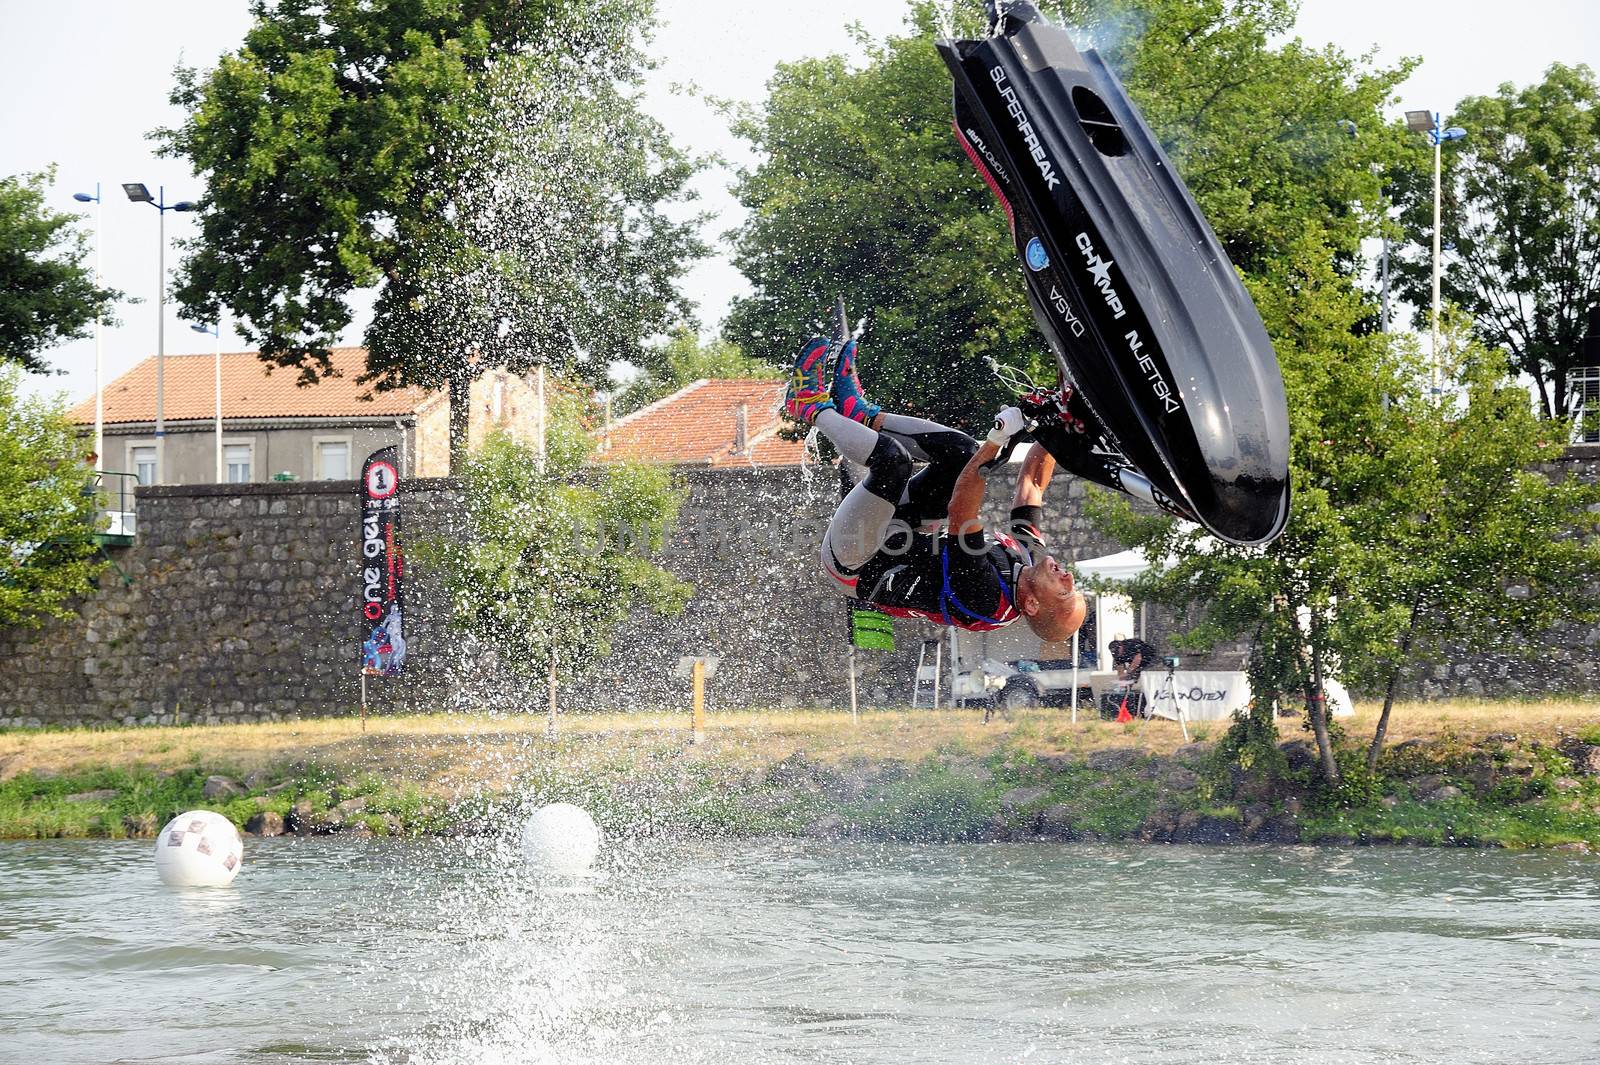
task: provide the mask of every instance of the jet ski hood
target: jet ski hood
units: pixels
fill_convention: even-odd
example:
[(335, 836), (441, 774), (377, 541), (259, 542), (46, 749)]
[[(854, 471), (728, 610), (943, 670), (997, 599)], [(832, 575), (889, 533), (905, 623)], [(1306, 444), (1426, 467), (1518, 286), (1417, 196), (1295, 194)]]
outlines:
[[(1263, 544), (1281, 533), (1289, 516), (1289, 426), (1281, 373), (1261, 318), (1205, 218), (1113, 73), (1093, 49), (1079, 53), (1066, 32), (1044, 20), (1029, 3), (1013, 3), (991, 12), (992, 32), (980, 40), (943, 40), (936, 44), (954, 79), (954, 127), (960, 143), (1008, 214), (1035, 321), (1051, 346), (1066, 388), (1083, 408), (1080, 419), (1099, 440), (1090, 471), (1081, 448), (1059, 460), (1094, 480), (1126, 490), (1129, 473), (1149, 486), (1139, 495), (1235, 544)], [(1038, 437), (1053, 452), (1049, 431)]]

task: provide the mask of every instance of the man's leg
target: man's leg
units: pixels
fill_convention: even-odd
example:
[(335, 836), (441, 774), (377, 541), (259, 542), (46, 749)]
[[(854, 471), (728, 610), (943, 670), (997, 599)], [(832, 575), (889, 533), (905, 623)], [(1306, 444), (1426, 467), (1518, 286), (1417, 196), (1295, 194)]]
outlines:
[[(920, 418), (884, 412), (874, 418), (878, 431), (831, 408), (818, 412), (814, 423), (845, 457), (870, 469), (866, 483), (875, 483), (878, 499), (892, 499), (901, 509), (901, 519), (912, 528), (944, 519), (955, 481), (978, 446), (974, 439), (963, 432)], [(886, 440), (892, 440), (909, 459), (927, 463), (922, 470), (900, 482), (895, 476), (873, 472), (872, 454)], [(886, 450), (879, 465), (894, 465), (893, 453)], [(897, 483), (902, 485), (898, 495), (888, 496)], [(865, 558), (882, 545), (880, 538)]]
[(879, 431), (901, 442), (913, 458), (928, 464), (909, 481), (902, 517), (913, 527), (943, 520), (947, 514), (949, 499), (958, 476), (978, 447), (977, 441), (963, 432), (924, 419), (884, 412), (878, 420)]
[(818, 410), (814, 423), (845, 457), (867, 468), (867, 477), (850, 491), (831, 519), (820, 549), (823, 565), (840, 584), (853, 589), (855, 575), (884, 545), (895, 526), (896, 509), (905, 498), (912, 477), (913, 461), (905, 447), (889, 434), (881, 434), (831, 409)]
[(857, 343), (851, 339), (840, 352), (829, 391), (836, 410), (847, 418), (892, 436), (902, 444), (913, 459), (929, 464), (911, 479), (902, 502), (902, 519), (914, 527), (944, 519), (948, 508), (948, 500), (960, 471), (977, 448), (977, 442), (967, 434), (927, 420), (885, 412), (866, 398), (857, 371)]
[[(865, 400), (854, 372), (854, 343), (847, 345), (839, 366), (845, 371), (827, 380), (826, 341), (818, 337), (801, 346), (784, 402), (788, 415), (803, 423), (815, 425), (846, 458), (867, 468), (869, 476), (846, 496), (831, 521), (822, 546), (822, 564), (842, 584), (853, 589), (853, 574), (877, 553), (894, 527), (896, 509), (901, 508), (918, 523), (945, 515), (953, 482), (977, 444), (963, 433), (922, 419), (883, 413)], [(913, 449), (929, 466), (913, 490)], [(851, 400), (848, 415), (837, 406), (840, 394)], [(883, 427), (881, 434), (869, 422)]]

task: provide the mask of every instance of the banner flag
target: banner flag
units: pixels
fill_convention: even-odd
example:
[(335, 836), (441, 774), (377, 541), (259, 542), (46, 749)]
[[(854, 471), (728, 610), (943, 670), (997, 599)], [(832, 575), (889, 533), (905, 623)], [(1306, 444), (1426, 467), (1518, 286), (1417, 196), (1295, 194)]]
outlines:
[(359, 608), (361, 613), (363, 674), (393, 676), (400, 674), (407, 653), (403, 630), (403, 561), (399, 498), (400, 479), (397, 447), (389, 446), (372, 453), (365, 461), (361, 482), (360, 571)]

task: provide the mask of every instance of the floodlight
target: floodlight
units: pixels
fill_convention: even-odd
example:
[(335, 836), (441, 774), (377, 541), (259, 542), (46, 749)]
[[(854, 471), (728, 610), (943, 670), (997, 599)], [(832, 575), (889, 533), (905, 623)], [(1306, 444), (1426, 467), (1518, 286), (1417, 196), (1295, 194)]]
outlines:
[(133, 202), (155, 202), (144, 183), (123, 183), (122, 186), (129, 200)]
[(1431, 132), (1435, 125), (1434, 117), (1431, 112), (1415, 110), (1405, 111), (1407, 127), (1413, 131), (1425, 133)]

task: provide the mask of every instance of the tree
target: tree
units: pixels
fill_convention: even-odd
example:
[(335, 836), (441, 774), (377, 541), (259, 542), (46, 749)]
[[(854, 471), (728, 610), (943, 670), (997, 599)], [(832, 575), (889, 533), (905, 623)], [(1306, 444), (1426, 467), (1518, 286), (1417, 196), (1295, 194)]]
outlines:
[(1355, 680), (1386, 695), (1365, 763), (1376, 768), (1399, 683), (1416, 677), (1420, 665), (1458, 655), (1535, 653), (1539, 635), (1559, 622), (1593, 622), (1600, 614), (1594, 575), (1600, 568), (1600, 488), (1570, 476), (1554, 481), (1544, 466), (1564, 451), (1565, 433), (1535, 413), (1525, 388), (1509, 378), (1503, 353), (1488, 350), (1472, 339), (1470, 321), (1454, 319), (1445, 322), (1443, 338), (1457, 354), (1454, 375), (1461, 385), (1457, 403), (1439, 403), (1423, 387), (1427, 365), (1418, 353), (1411, 353), (1412, 387), (1393, 403), (1372, 432), (1376, 444), (1400, 475), (1369, 483), (1350, 512), (1358, 543), (1357, 577), (1363, 596), (1381, 601), (1386, 626), (1371, 632), (1349, 632), (1345, 653)]
[(785, 372), (775, 364), (746, 356), (737, 345), (718, 337), (704, 343), (688, 327), (679, 327), (665, 343), (648, 347), (640, 361), (641, 374), (613, 397), (613, 413), (619, 415), (635, 410), (695, 381), (705, 378), (779, 378)]
[(693, 589), (650, 560), (661, 547), (685, 494), (666, 467), (622, 463), (586, 466), (594, 442), (580, 423), (575, 405), (562, 401), (553, 405), (545, 459), (503, 434), (493, 436), (468, 460), (462, 525), (457, 536), (421, 543), (415, 553), (419, 564), (437, 567), (452, 601), (452, 625), (497, 651), (501, 662), (524, 678), (549, 677), (553, 696), (556, 675), (573, 675), (610, 653), (610, 638), (639, 604), (666, 616), (680, 611)]
[[(950, 82), (931, 42), (948, 16), (970, 34), (980, 25), (976, 3), (961, 3), (951, 17), (930, 3), (915, 3), (907, 35), (865, 44), (867, 63), (852, 71), (839, 56), (782, 65), (760, 110), (743, 115), (735, 128), (763, 157), (740, 177), (736, 191), (751, 215), (737, 235), (735, 261), (755, 289), (731, 311), (724, 333), (755, 357), (784, 363), (839, 293), (874, 320), (863, 354), (863, 375), (875, 398), (955, 423), (978, 421), (999, 396), (982, 361), (986, 357), (1052, 375), (1026, 305), (1022, 278), (1002, 211), (962, 153), (950, 132)], [(1289, 0), (1081, 0), (1057, 8), (1065, 23), (1085, 28), (1122, 77), (1238, 266), (1253, 273), (1284, 254), (1310, 226), (1318, 226), (1345, 273), (1356, 273), (1362, 237), (1377, 231), (1384, 205), (1381, 172), (1404, 155), (1400, 132), (1383, 121), (1382, 104), (1411, 66), (1371, 71), (1334, 49), (1272, 43), (1292, 29), (1294, 6)], [(1352, 140), (1339, 126), (1344, 120), (1371, 132)]]
[[(1444, 148), (1441, 241), (1454, 247), (1445, 260), (1441, 281), (1442, 297), (1470, 312), (1486, 345), (1506, 351), (1514, 367), (1534, 380), (1545, 418), (1562, 418), (1574, 413), (1576, 398), (1569, 382), (1572, 368), (1587, 361), (1580, 350), (1589, 314), (1600, 305), (1600, 86), (1588, 66), (1569, 67), (1558, 63), (1549, 67), (1542, 82), (1520, 90), (1506, 82), (1491, 96), (1471, 96), (1461, 100), (1447, 122), (1467, 128), (1467, 137)], [(1397, 262), (1396, 273), (1410, 301), (1421, 308), (1431, 305), (1432, 182), (1413, 178), (1401, 198), (1406, 232), (1419, 249)]]
[(48, 366), (41, 354), (56, 344), (86, 336), (97, 317), (115, 324), (110, 318), (113, 305), (123, 294), (96, 284), (94, 271), (84, 265), (89, 246), (86, 236), (75, 228), (76, 216), (47, 209), (44, 198), (54, 178), (53, 168), (45, 172), (0, 178), (0, 361), (15, 363), (32, 372), (47, 372)]
[(1429, 657), (1537, 646), (1532, 637), (1558, 620), (1600, 617), (1591, 578), (1600, 561), (1600, 516), (1586, 509), (1600, 502), (1600, 488), (1569, 479), (1553, 483), (1537, 467), (1562, 452), (1562, 436), (1540, 427), (1525, 391), (1508, 378), (1505, 364), (1457, 330), (1445, 334), (1459, 356), (1452, 368), (1460, 396), (1442, 401), (1431, 389), (1432, 362), (1413, 338), (1362, 333), (1358, 327), (1371, 311), (1311, 233), (1274, 283), (1254, 283), (1251, 290), (1276, 343), (1291, 412), (1293, 512), (1284, 536), (1261, 549), (1240, 549), (1214, 543), (1190, 526), (1136, 514), (1119, 500), (1098, 499), (1095, 517), (1164, 565), (1141, 578), (1136, 594), (1188, 614), (1185, 645), (1202, 650), (1226, 639), (1250, 639), (1254, 707), (1229, 738), (1237, 746), (1274, 740), (1273, 714), (1291, 692), (1315, 734), (1324, 781), (1332, 786), (1363, 760), (1341, 755), (1322, 697), (1324, 681), (1335, 670), (1356, 689), (1384, 690), (1387, 698), (1363, 765), (1370, 770), (1380, 754), (1397, 685)]
[(255, 0), (255, 22), (242, 47), (206, 75), (181, 68), (172, 100), (189, 112), (183, 126), (159, 133), (166, 154), (185, 156), (207, 180), (198, 236), (188, 243), (177, 291), (184, 313), (207, 320), (225, 303), (269, 363), (297, 368), (306, 383), (329, 371), (328, 348), (352, 320), (351, 294), (377, 286), (365, 379), (381, 389), (413, 385), (450, 389), (452, 467), (464, 457), (469, 382), (491, 365), (522, 373), (541, 363), (597, 381), (613, 360), (635, 356), (643, 341), (691, 313), (675, 286), (686, 261), (703, 252), (693, 220), (674, 221), (663, 208), (691, 197), (686, 185), (695, 168), (637, 104), (642, 35), (650, 25), (652, 0), (522, 3), (517, 0), (408, 0), (376, 5), (343, 0)]
[(93, 537), (99, 504), (87, 458), (87, 441), (77, 427), (68, 422), (60, 403), (19, 397), (20, 368), (0, 367), (0, 626), (36, 627), (49, 617), (71, 617), (70, 600), (91, 591), (93, 579), (103, 566)]

